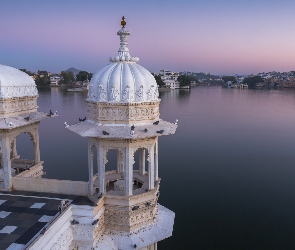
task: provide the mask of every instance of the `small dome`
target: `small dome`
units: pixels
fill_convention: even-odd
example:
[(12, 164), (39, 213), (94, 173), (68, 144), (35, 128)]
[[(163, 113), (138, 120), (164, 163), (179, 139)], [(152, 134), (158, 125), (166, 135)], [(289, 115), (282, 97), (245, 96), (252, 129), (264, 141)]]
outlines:
[(157, 84), (154, 77), (148, 70), (141, 66), (135, 63), (129, 62), (115, 62), (110, 64), (93, 75), (89, 86), (88, 99), (92, 101), (96, 101), (102, 102), (106, 101), (117, 102), (139, 102), (158, 101), (158, 91)]
[(12, 67), (7, 66), (0, 64), (0, 98), (6, 98), (25, 97), (30, 96), (28, 97), (38, 96), (38, 92), (34, 81), (29, 75), (19, 70)]
[(137, 64), (139, 57), (131, 57), (129, 53), (127, 39), (130, 34), (124, 27), (116, 34), (120, 36), (120, 47), (117, 56), (109, 58), (110, 64), (105, 67), (94, 74), (89, 84), (88, 97), (88, 101), (99, 102), (149, 102), (158, 101), (158, 89), (156, 81), (153, 75), (145, 68)]

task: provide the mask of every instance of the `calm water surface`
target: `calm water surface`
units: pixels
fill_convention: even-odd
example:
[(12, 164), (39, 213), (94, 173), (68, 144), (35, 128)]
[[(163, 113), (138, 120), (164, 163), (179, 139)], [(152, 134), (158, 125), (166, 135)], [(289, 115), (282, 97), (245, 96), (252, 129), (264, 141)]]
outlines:
[[(295, 113), (295, 92), (291, 90), (244, 90), (224, 89), (220, 87), (198, 87), (190, 91), (184, 90), (165, 91), (160, 93), (161, 102), (160, 109), (162, 119), (173, 122), (178, 118), (179, 126), (175, 135), (159, 137), (159, 175), (161, 179), (161, 194), (159, 202), (176, 213), (173, 236), (159, 243), (157, 249), (295, 249)], [(48, 178), (54, 178), (86, 181), (88, 177), (87, 162), (87, 140), (65, 129), (63, 123), (73, 124), (86, 115), (85, 97), (84, 93), (69, 93), (53, 88), (39, 90), (39, 110), (48, 112), (50, 108), (58, 111), (59, 117), (41, 122), (40, 129), (41, 159), (45, 161), (44, 166)], [(23, 147), (24, 143), (31, 145), (28, 135), (23, 135), (18, 138), (18, 152), (24, 158), (33, 158), (33, 147)]]

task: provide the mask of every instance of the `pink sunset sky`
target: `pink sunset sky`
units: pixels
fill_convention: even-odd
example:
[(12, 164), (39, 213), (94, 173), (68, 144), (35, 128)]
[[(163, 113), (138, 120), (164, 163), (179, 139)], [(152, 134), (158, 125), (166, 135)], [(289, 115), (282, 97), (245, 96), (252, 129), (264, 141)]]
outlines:
[(52, 72), (59, 72), (70, 67), (95, 72), (108, 63), (109, 56), (115, 56), (119, 47), (119, 38), (116, 34), (120, 27), (121, 16), (125, 16), (127, 23), (126, 27), (131, 33), (128, 42), (131, 55), (140, 57), (139, 64), (153, 72), (157, 72), (161, 69), (168, 69), (174, 71), (184, 71), (207, 72), (219, 75), (247, 74), (272, 71), (286, 71), (295, 70), (295, 0), (267, 1), (256, 0), (238, 1), (227, 0), (173, 1), (81, 1), (72, 0), (56, 1), (35, 1), (31, 0), (23, 1), (0, 1), (0, 63), (18, 68), (25, 68), (32, 71), (45, 70)]

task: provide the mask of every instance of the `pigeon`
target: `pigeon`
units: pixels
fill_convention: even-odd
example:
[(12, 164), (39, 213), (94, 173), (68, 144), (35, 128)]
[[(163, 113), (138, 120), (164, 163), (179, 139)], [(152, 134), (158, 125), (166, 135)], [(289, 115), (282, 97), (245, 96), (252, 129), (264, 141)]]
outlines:
[(97, 219), (93, 221), (92, 224), (92, 225), (96, 225), (98, 223), (98, 219)]
[(11, 128), (14, 124), (11, 122), (9, 122), (9, 125)]
[(164, 130), (161, 130), (157, 131), (157, 133), (162, 134), (163, 134)]
[(105, 131), (101, 131), (103, 132), (103, 135), (109, 135), (109, 133)]
[(134, 130), (135, 128), (135, 126), (133, 124), (131, 127), (131, 130)]
[(174, 124), (177, 125), (178, 120), (177, 118)]
[(148, 129), (145, 128), (144, 131), (145, 133), (148, 132)]
[(79, 222), (75, 220), (72, 220), (71, 223), (72, 225), (79, 224)]
[(68, 122), (64, 122), (65, 129), (66, 128), (70, 126), (66, 123)]
[(52, 111), (50, 109), (49, 114), (46, 115), (50, 117), (54, 115)]
[(86, 117), (82, 119), (83, 122), (86, 121)]
[(135, 206), (131, 209), (134, 211), (134, 210), (138, 210), (139, 208), (139, 206)]
[(27, 165), (25, 168), (26, 170), (30, 170), (30, 169)]
[(30, 117), (30, 115), (26, 117), (24, 117), (24, 120), (29, 121)]
[(132, 137), (134, 134), (134, 130), (130, 130), (132, 131), (130, 133)]
[(153, 123), (154, 125), (158, 125), (159, 124), (159, 120)]

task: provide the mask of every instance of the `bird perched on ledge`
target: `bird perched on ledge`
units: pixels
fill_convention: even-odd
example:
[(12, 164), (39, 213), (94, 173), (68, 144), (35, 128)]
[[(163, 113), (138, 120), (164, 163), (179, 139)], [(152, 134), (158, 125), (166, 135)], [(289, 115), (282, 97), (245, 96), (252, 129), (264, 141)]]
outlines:
[(66, 123), (68, 122), (64, 122), (65, 129), (66, 128), (70, 126)]

